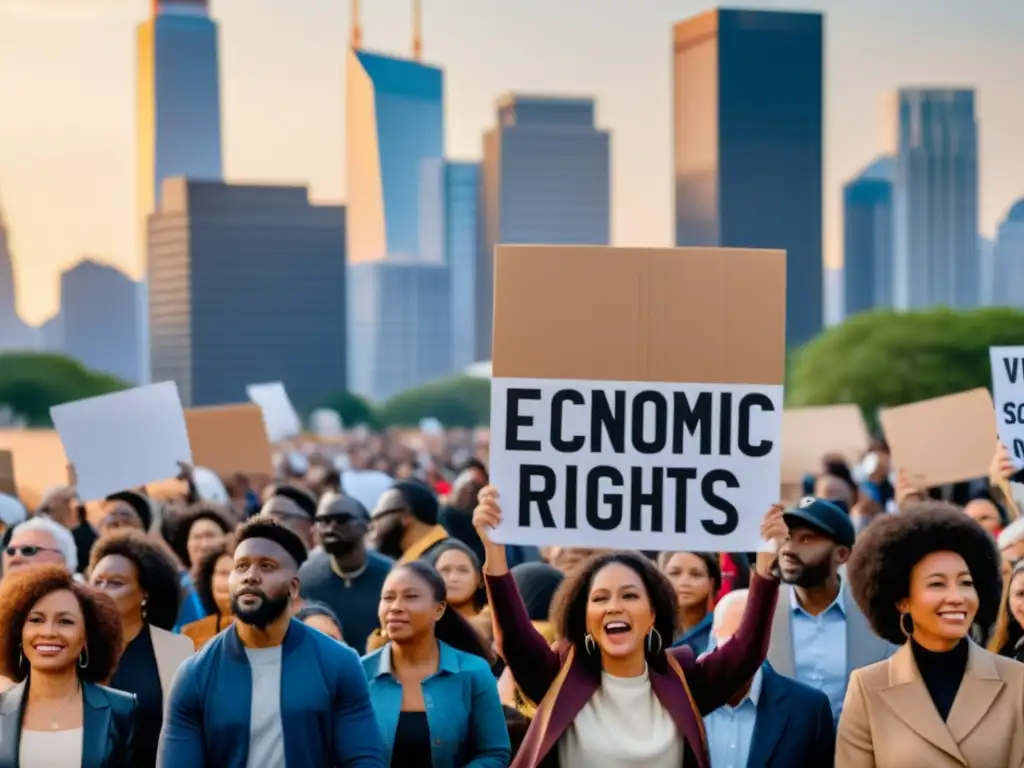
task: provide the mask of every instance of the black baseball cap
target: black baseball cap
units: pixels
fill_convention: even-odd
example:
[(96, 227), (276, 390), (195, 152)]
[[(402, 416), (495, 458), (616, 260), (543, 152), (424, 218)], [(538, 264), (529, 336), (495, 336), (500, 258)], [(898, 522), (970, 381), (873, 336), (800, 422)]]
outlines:
[(842, 509), (832, 502), (811, 496), (802, 498), (796, 507), (786, 510), (783, 514), (784, 520), (790, 528), (798, 526), (808, 527), (826, 535), (838, 544), (848, 547), (853, 547), (855, 539), (855, 529), (848, 515)]

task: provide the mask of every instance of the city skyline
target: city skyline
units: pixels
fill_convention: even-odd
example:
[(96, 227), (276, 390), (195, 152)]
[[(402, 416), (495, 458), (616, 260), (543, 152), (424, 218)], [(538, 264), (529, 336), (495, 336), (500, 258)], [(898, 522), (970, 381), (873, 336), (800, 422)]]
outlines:
[[(150, 10), (142, 0), (32, 0), (0, 0), (0, 100), (21, 105), (14, 120), (0, 125), (0, 179), (18, 274), (20, 311), (35, 324), (55, 309), (57, 271), (91, 253), (138, 278), (144, 254), (137, 253), (133, 223), (134, 27)], [(528, 0), (512, 10), (494, 2), (465, 3), (437, 0), (424, 7), (424, 61), (444, 68), (449, 101), (445, 114), (447, 154), (456, 159), (479, 160), (483, 132), (492, 122), (494, 98), (504, 91), (587, 94), (597, 99), (597, 123), (614, 134), (612, 242), (618, 245), (667, 245), (672, 241), (671, 92), (671, 25), (715, 6), (705, 3), (638, 0), (628, 28), (601, 20), (610, 3), (567, 0), (556, 9)], [(1013, 31), (1024, 25), (1024, 7), (1002, 0), (971, 11), (949, 0), (908, 0), (897, 7), (865, 0), (856, 11), (833, 2), (749, 2), (750, 8), (826, 11), (825, 254), (830, 266), (841, 260), (841, 187), (883, 149), (883, 96), (903, 85), (964, 85), (978, 88), (982, 179), (981, 232), (990, 238), (1012, 202), (1024, 194), (1024, 157), (1013, 140), (1024, 114), (1015, 74), (1024, 67), (1024, 53), (1013, 48)], [(210, 11), (221, 27), (226, 176), (229, 180), (309, 183), (316, 201), (344, 202), (344, 59), (349, 35), (347, 2), (307, 0), (303, 18), (283, 17), (265, 0), (212, 0)], [(363, 42), (367, 49), (404, 56), (410, 53), (411, 14), (408, 0), (381, 0), (363, 7)], [(281, 55), (260, 57), (263, 50), (280, 50)], [(52, 226), (56, 208), (63, 226)]]

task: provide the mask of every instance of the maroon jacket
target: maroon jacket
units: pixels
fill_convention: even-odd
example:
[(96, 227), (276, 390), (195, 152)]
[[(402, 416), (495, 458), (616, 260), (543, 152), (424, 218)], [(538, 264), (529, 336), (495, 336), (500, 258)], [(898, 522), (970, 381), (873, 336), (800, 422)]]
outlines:
[[(531, 623), (512, 576), (507, 574), (498, 577), (486, 576), (486, 583), (498, 640), (503, 656), (520, 688), (529, 695), (546, 691), (511, 768), (537, 768), (557, 764), (557, 743), (600, 685), (600, 680), (576, 659), (575, 648), (565, 643), (552, 649)], [(687, 646), (667, 650), (669, 673), (648, 670), (653, 691), (674, 721), (683, 738), (686, 764), (698, 768), (710, 768), (702, 717), (721, 706), (754, 675), (766, 658), (772, 620), (777, 601), (778, 583), (751, 574), (748, 603), (740, 627), (730, 642), (698, 659)]]

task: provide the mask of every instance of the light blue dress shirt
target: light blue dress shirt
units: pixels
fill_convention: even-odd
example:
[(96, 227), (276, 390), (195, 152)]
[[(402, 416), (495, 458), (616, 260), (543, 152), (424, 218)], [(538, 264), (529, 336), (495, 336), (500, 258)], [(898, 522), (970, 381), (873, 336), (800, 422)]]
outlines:
[(725, 705), (710, 713), (704, 720), (709, 750), (711, 768), (747, 768), (748, 761), (757, 718), (757, 708), (762, 686), (763, 674), (760, 668), (752, 680), (749, 691), (736, 707)]
[[(431, 741), (432, 768), (506, 768), (511, 758), (509, 738), (501, 702), (490, 666), (481, 658), (458, 650), (439, 641), (439, 667), (437, 672), (423, 681), (422, 689)], [(402, 686), (391, 673), (391, 646), (390, 642), (382, 648), (363, 657), (362, 662), (369, 686), (370, 697), (385, 744), (387, 765), (390, 764), (402, 703)]]
[(844, 601), (845, 582), (842, 582), (838, 593), (832, 604), (818, 616), (813, 616), (800, 607), (795, 591), (791, 586), (791, 622), (794, 657), (794, 672), (796, 680), (825, 693), (829, 698), (834, 718), (838, 723), (848, 683), (847, 656), (847, 629)]

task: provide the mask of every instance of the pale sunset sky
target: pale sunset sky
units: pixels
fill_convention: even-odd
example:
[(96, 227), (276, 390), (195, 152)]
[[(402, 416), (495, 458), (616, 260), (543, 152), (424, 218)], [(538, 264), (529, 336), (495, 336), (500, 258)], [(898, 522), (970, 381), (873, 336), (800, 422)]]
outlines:
[[(117, 264), (137, 278), (143, 261), (136, 248), (134, 119), (135, 27), (148, 13), (150, 0), (0, 0), (0, 198), (11, 233), (23, 317), (38, 324), (57, 307), (57, 273), (87, 255)], [(671, 25), (714, 6), (703, 0), (424, 0), (424, 58), (445, 68), (447, 152), (455, 159), (479, 158), (482, 132), (493, 123), (495, 97), (509, 91), (593, 96), (598, 100), (598, 124), (613, 131), (613, 242), (617, 245), (666, 246), (672, 239), (671, 78)], [(1024, 3), (1019, 0), (824, 0), (789, 3), (753, 0), (742, 7), (826, 11), (826, 261), (841, 262), (840, 187), (885, 146), (883, 96), (900, 85), (966, 85), (978, 88), (982, 159), (981, 229), (989, 237), (1013, 201), (1024, 194)], [(349, 36), (349, 0), (212, 0), (212, 13), (220, 24), (225, 161), (229, 181), (310, 183), (315, 200), (344, 201), (344, 57)], [(410, 49), (410, 0), (362, 0), (365, 47), (405, 55)]]

